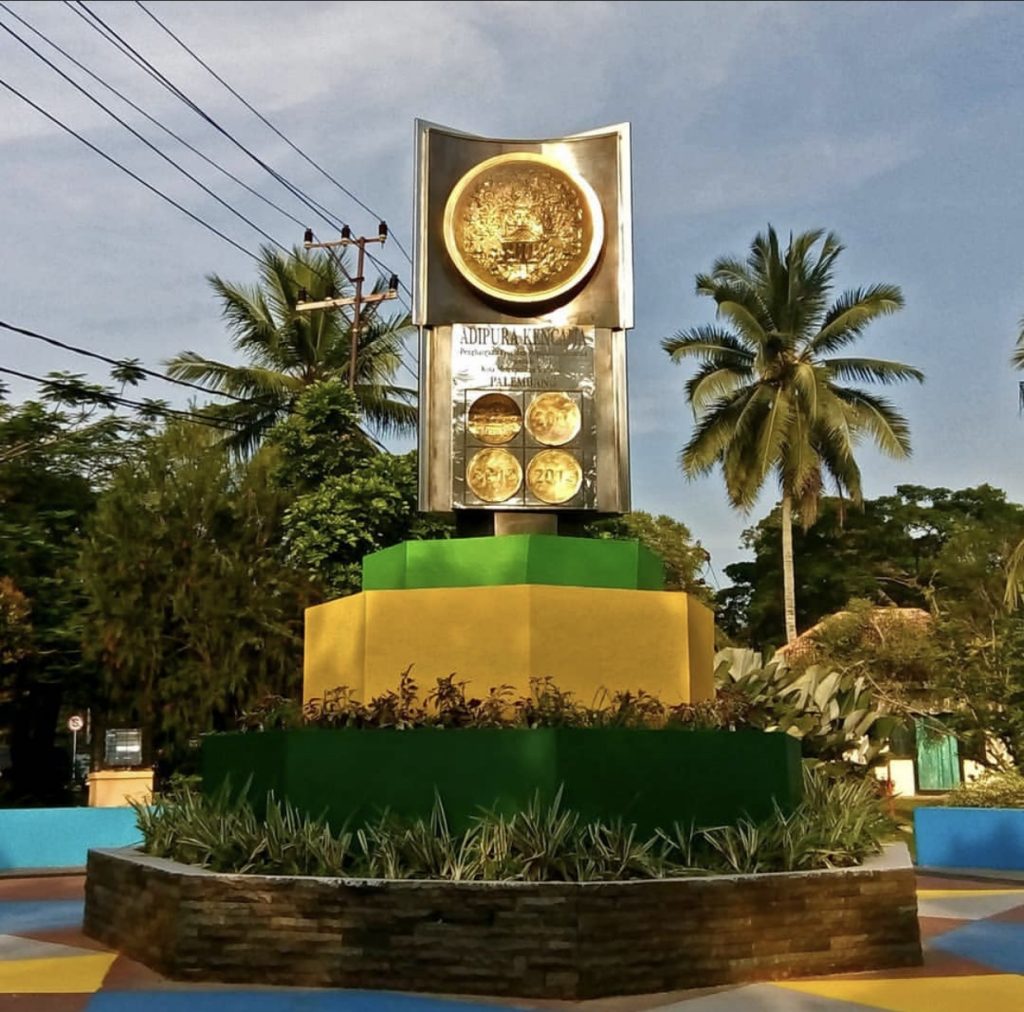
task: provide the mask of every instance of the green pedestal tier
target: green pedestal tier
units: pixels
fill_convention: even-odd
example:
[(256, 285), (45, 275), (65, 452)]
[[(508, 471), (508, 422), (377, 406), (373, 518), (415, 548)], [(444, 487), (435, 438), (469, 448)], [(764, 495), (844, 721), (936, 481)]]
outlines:
[(659, 557), (639, 542), (528, 534), (451, 540), (406, 542), (366, 556), (363, 561), (363, 590), (487, 587), (526, 584), (655, 591), (664, 590), (664, 566)]

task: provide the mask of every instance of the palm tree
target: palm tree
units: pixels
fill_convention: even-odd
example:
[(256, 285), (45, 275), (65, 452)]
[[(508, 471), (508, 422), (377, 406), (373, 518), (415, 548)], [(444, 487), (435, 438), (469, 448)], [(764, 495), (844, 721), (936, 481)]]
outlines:
[(814, 522), (826, 479), (831, 479), (839, 495), (861, 503), (861, 477), (853, 450), (865, 435), (892, 457), (910, 455), (909, 424), (886, 399), (844, 384), (848, 381), (891, 383), (909, 379), (924, 380), (921, 371), (901, 363), (864, 357), (832, 357), (859, 338), (872, 320), (902, 309), (904, 299), (897, 285), (880, 284), (845, 292), (830, 304), (834, 264), (842, 249), (836, 234), (815, 230), (792, 237), (784, 254), (772, 226), (755, 237), (746, 260), (719, 258), (710, 273), (696, 276), (696, 293), (714, 298), (718, 314), (729, 326), (707, 325), (680, 332), (661, 343), (674, 362), (697, 357), (701, 366), (685, 387), (697, 428), (681, 453), (682, 470), (691, 477), (708, 473), (720, 464), (731, 504), (738, 509), (750, 510), (769, 475), (774, 472), (781, 491), (785, 622), (787, 642), (796, 636), (791, 520), (795, 511), (805, 529)]
[[(1007, 575), (1004, 602), (1012, 610), (1016, 609), (1020, 602), (1024, 583), (1024, 539), (1015, 548), (1007, 562)], [(1019, 331), (1014, 352), (1011, 358), (1011, 363), (1018, 369), (1024, 369), (1024, 317), (1019, 324)], [(1020, 403), (1024, 410), (1024, 383), (1021, 383), (1019, 389)]]
[[(261, 248), (257, 285), (233, 284), (213, 274), (207, 279), (222, 303), (223, 315), (233, 336), (235, 348), (250, 360), (246, 366), (213, 361), (189, 350), (166, 362), (169, 376), (205, 385), (242, 399), (209, 410), (238, 428), (226, 441), (239, 452), (251, 452), (275, 423), (285, 416), (298, 393), (315, 382), (334, 376), (348, 377), (352, 332), (350, 321), (339, 309), (296, 312), (296, 303), (304, 290), (312, 302), (345, 293), (351, 287), (339, 261), (323, 252), (296, 248), (289, 258), (270, 247)], [(411, 325), (409, 317), (376, 314), (359, 330), (354, 391), (365, 428), (382, 435), (410, 432), (417, 425), (416, 390), (395, 384), (395, 376), (401, 364), (402, 338)]]

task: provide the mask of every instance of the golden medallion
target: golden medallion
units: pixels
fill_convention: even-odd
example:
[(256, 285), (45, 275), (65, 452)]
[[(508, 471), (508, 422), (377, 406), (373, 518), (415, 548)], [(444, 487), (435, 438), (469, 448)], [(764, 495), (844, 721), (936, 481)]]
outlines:
[(517, 492), (522, 483), (522, 469), (518, 459), (509, 450), (498, 448), (479, 450), (470, 460), (466, 472), (467, 483), (477, 499), (492, 503), (504, 502)]
[(603, 216), (597, 195), (585, 179), (548, 156), (516, 151), (485, 160), (468, 171), (451, 190), (445, 209), (443, 230), (447, 251), (464, 279), (486, 294), (507, 301), (528, 303), (553, 298), (573, 288), (594, 268), (604, 240)]
[(489, 393), (477, 398), (469, 407), (467, 424), (470, 433), (482, 442), (491, 445), (505, 444), (519, 433), (523, 423), (522, 412), (517, 402), (507, 395), (499, 393)]
[(550, 446), (562, 445), (574, 439), (579, 432), (581, 425), (581, 415), (579, 406), (573, 398), (562, 392), (549, 392), (538, 395), (532, 400), (526, 413), (526, 426), (531, 435), (540, 443)]
[(546, 503), (557, 505), (567, 502), (576, 495), (582, 484), (583, 476), (580, 462), (568, 451), (551, 449), (542, 451), (535, 455), (529, 463), (527, 469), (527, 484), (534, 496)]

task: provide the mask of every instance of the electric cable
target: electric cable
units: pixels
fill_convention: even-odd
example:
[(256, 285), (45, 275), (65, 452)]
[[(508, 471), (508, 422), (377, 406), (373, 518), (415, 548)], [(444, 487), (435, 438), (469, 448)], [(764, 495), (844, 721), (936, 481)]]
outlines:
[(237, 395), (166, 375), (139, 365), (135, 360), (125, 359), (116, 359), (88, 349), (24, 328), (0, 320), (0, 328), (43, 342), (55, 347), (118, 367), (128, 367), (148, 377), (209, 394), (244, 403), (259, 403), (258, 399), (241, 397)]
[(260, 258), (249, 250), (160, 190), (137, 174), (26, 96), (1, 77), (0, 85), (34, 109), (55, 125), (74, 137), (97, 154), (197, 223), (219, 237), (245, 255), (258, 262)]
[(137, 104), (123, 93), (81, 62), (12, 9), (6, 3), (0, 2), (0, 7), (49, 46), (103, 87), (113, 94), (152, 124), (177, 141), (199, 158), (299, 227), (304, 227), (304, 222), (251, 186), (203, 152)]
[(81, 85), (68, 75), (31, 44), (6, 24), (0, 21), (0, 27), (25, 47), (57, 74), (128, 131), (137, 139), (229, 211), (268, 241), (286, 253), (290, 252), (272, 236), (208, 187), (200, 180), (159, 148)]
[[(218, 419), (213, 416), (175, 408), (156, 402), (138, 401), (105, 391), (96, 394), (94, 399), (97, 403), (127, 407), (145, 414), (160, 415), (166, 417), (188, 420), (226, 430), (237, 431), (237, 426), (224, 419)], [(0, 365), (0, 372), (46, 387), (58, 390), (62, 387), (73, 389), (79, 389), (73, 380), (56, 377), (41, 377)], [(87, 400), (91, 398), (79, 398)]]
[(346, 224), (307, 193), (290, 181), (240, 141), (176, 85), (81, 0), (75, 5), (69, 0), (64, 0), (65, 4), (91, 28), (143, 70), (264, 170), (296, 197), (308, 209), (333, 228), (340, 230)]
[[(385, 217), (376, 212), (301, 149), (274, 124), (249, 102), (162, 21), (139, 0), (135, 0), (137, 6), (183, 49), (264, 124), (309, 164), (366, 212), (381, 220)], [(411, 257), (396, 235), (393, 240), (408, 262), (412, 263)]]

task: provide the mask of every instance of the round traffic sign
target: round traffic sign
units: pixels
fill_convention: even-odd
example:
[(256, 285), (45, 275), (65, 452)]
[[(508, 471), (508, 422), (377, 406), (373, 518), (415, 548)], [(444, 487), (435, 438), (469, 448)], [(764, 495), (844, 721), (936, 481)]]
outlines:
[(68, 720), (67, 724), (69, 731), (76, 732), (81, 730), (84, 726), (84, 722), (82, 717), (78, 715), (72, 715)]

